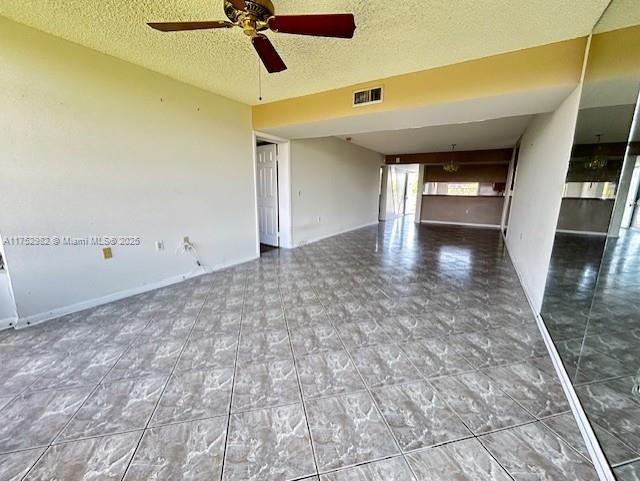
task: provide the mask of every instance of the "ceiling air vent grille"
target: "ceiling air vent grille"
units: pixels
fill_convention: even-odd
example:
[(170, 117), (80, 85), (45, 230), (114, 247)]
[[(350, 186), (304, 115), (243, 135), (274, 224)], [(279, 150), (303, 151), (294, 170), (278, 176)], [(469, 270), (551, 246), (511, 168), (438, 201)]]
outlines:
[(353, 105), (354, 107), (379, 103), (382, 103), (383, 99), (383, 91), (382, 87), (376, 87), (368, 89), (355, 91), (353, 93)]

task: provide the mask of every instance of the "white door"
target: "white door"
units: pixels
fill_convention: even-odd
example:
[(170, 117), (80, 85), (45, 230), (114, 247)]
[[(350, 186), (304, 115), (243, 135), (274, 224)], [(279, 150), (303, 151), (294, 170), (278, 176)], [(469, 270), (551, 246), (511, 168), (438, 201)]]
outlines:
[(279, 246), (278, 231), (278, 186), (277, 163), (277, 147), (274, 143), (269, 145), (258, 146), (256, 163), (257, 173), (257, 205), (260, 243), (272, 246)]

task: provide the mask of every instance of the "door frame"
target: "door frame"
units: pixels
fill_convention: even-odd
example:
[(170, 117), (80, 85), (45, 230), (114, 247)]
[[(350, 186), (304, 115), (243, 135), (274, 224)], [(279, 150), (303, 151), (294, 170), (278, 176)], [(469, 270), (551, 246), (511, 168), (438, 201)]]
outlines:
[[(640, 216), (640, 166), (634, 164), (634, 168), (631, 174), (630, 187), (625, 204), (625, 208), (622, 215), (621, 228), (629, 229), (632, 228), (635, 216)], [(628, 210), (630, 210), (628, 219), (626, 219)]]
[(256, 234), (256, 255), (260, 256), (260, 241), (258, 217), (257, 194), (257, 141), (265, 141), (273, 143), (277, 145), (277, 165), (279, 232), (279, 246), (282, 248), (293, 248), (292, 230), (291, 203), (291, 143), (289, 139), (282, 138), (254, 130), (252, 133), (253, 147), (253, 179), (254, 215)]

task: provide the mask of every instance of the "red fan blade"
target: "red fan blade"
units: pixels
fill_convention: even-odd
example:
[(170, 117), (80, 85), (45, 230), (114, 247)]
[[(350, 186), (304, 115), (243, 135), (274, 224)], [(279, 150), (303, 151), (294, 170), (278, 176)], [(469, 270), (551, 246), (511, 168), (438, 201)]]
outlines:
[(229, 28), (234, 26), (233, 23), (226, 21), (191, 21), (189, 22), (153, 22), (147, 24), (152, 28), (163, 32), (184, 31), (206, 29)]
[(235, 9), (244, 11), (245, 9), (246, 11), (246, 4), (244, 0), (229, 0)]
[(268, 72), (271, 73), (279, 72), (288, 69), (268, 38), (265, 35), (259, 34), (252, 38), (252, 43)]
[(313, 15), (284, 15), (271, 17), (268, 21), (270, 29), (276, 32), (293, 34), (317, 36), (345, 38), (353, 38), (356, 27), (353, 14), (315, 14)]

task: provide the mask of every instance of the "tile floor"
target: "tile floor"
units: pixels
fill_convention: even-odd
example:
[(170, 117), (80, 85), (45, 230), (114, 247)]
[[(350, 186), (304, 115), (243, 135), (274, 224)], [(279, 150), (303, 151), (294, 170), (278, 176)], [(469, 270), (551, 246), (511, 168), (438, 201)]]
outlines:
[(640, 315), (640, 231), (622, 230), (620, 238), (602, 238), (564, 234), (557, 234), (543, 310), (543, 317), (588, 416), (609, 461), (621, 479), (640, 479), (640, 397), (637, 393), (637, 386), (640, 381)]
[(567, 404), (498, 233), (489, 230), (419, 226), (400, 220), (330, 238), (292, 251), (270, 251), (257, 261), (22, 330), (0, 333), (0, 481), (36, 480), (351, 481), (593, 481), (597, 478), (581, 444)]

